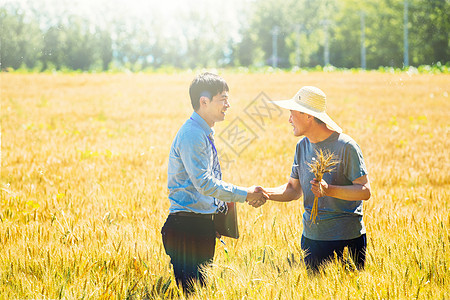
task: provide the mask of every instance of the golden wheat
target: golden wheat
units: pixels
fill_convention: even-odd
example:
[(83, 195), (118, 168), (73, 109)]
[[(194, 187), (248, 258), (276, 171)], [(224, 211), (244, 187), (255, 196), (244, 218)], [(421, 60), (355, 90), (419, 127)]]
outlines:
[[(179, 128), (192, 112), (188, 97), (188, 87), (194, 75), (191, 71), (177, 74), (0, 74), (1, 94), (0, 264), (0, 299), (168, 299), (181, 293), (174, 281), (169, 259), (162, 245), (160, 230), (168, 213), (167, 186), (167, 160), (171, 142)], [(302, 231), (302, 199), (289, 203), (267, 203), (257, 210), (245, 204), (238, 206), (239, 240), (225, 239), (227, 251), (217, 242), (214, 265), (206, 267), (209, 283), (191, 298), (203, 299), (450, 299), (448, 287), (450, 278), (450, 212), (449, 201), (450, 165), (448, 152), (450, 148), (448, 112), (450, 108), (448, 75), (384, 74), (375, 72), (239, 74), (220, 72), (230, 85), (230, 108), (225, 122), (216, 123), (217, 145), (221, 153), (224, 180), (243, 186), (278, 186), (286, 182), (290, 174), (297, 139), (290, 132), (288, 112), (268, 111), (258, 107), (267, 116), (262, 123), (247, 109), (262, 91), (273, 100), (290, 98), (302, 85), (318, 86), (327, 93), (329, 115), (361, 146), (371, 180), (372, 198), (364, 203), (364, 218), (368, 240), (366, 271), (355, 272), (343, 265), (331, 262), (316, 276), (309, 276), (304, 267), (300, 242)], [(228, 148), (229, 127), (240, 120), (255, 133), (252, 142), (238, 155)]]

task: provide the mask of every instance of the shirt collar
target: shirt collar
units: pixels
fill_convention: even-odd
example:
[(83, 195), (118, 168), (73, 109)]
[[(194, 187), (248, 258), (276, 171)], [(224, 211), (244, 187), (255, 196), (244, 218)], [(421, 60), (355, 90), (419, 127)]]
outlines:
[(194, 111), (192, 115), (191, 114), (191, 119), (195, 121), (204, 131), (207, 136), (211, 135), (210, 134), (214, 135), (214, 129), (209, 126), (206, 122), (199, 114)]

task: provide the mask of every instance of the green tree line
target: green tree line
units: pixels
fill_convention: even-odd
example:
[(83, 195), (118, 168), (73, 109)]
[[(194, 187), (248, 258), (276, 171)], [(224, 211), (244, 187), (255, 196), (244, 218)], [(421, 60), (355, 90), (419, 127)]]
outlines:
[(134, 71), (150, 68), (172, 67), (179, 68), (275, 65), (282, 68), (323, 66), (327, 64), (344, 68), (359, 68), (365, 62), (367, 68), (373, 69), (381, 66), (404, 67), (405, 2), (407, 5), (408, 63), (413, 66), (449, 63), (450, 2), (446, 0), (302, 0), (247, 0), (238, 5), (238, 1), (232, 2), (233, 7), (217, 7), (213, 2), (203, 1), (201, 7), (187, 6), (177, 11), (170, 22), (159, 11), (150, 9), (146, 19), (118, 13), (105, 13), (90, 17), (64, 9), (52, 14), (49, 8), (57, 2), (49, 0), (34, 5), (10, 2), (0, 6), (0, 61), (2, 70), (24, 68), (40, 71), (68, 69), (73, 70), (107, 70), (111, 68), (126, 68)]

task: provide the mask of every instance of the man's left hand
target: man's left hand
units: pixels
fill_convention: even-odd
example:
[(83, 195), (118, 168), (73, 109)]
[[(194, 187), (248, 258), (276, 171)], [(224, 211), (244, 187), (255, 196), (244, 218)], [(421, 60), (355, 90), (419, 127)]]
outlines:
[(327, 195), (327, 191), (329, 187), (329, 186), (326, 181), (322, 179), (319, 184), (315, 177), (310, 183), (312, 184), (311, 189), (311, 190), (315, 196), (319, 198), (324, 196)]

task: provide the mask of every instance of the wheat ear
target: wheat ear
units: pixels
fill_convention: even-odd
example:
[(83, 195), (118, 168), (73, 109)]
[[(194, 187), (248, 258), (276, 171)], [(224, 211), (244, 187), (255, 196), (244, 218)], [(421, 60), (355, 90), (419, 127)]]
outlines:
[[(323, 179), (323, 174), (333, 171), (338, 162), (333, 154), (329, 150), (322, 151), (322, 149), (318, 149), (320, 150), (315, 150), (316, 158), (312, 157), (313, 163), (308, 163), (311, 172), (313, 172), (317, 181), (319, 182)], [(315, 196), (310, 218), (311, 223), (316, 223), (316, 219), (318, 214), (318, 197)], [(319, 185), (320, 190), (322, 191), (321, 185)]]

